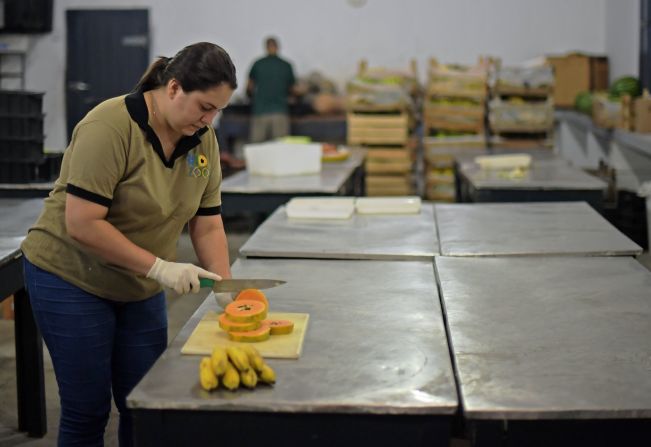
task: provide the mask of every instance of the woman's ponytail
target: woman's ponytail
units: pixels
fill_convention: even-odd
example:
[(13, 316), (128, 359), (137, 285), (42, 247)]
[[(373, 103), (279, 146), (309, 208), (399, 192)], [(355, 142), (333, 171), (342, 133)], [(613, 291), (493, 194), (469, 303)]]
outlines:
[(137, 90), (147, 91), (156, 88), (165, 84), (165, 80), (164, 73), (172, 58), (161, 56), (151, 63), (140, 79), (135, 88)]

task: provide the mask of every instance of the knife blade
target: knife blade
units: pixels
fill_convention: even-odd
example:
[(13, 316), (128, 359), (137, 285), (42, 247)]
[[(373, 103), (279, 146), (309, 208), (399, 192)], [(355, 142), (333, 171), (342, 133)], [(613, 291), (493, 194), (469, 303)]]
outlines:
[(267, 279), (224, 279), (217, 281), (206, 278), (200, 278), (200, 287), (203, 288), (208, 287), (212, 288), (214, 292), (218, 293), (229, 292), (238, 292), (242, 290), (251, 288), (258, 289), (266, 289), (278, 286), (287, 283), (283, 280)]

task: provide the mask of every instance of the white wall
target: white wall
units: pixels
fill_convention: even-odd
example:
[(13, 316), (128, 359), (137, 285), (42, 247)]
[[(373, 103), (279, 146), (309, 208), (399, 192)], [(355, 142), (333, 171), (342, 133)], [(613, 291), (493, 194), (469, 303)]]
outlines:
[(640, 25), (641, 21), (640, 0), (605, 0), (605, 12), (606, 24), (605, 28), (606, 52), (609, 57), (611, 81), (619, 77), (627, 75), (639, 76)]
[(65, 36), (64, 10), (73, 8), (94, 8), (149, 7), (152, 38), (152, 55), (170, 55), (186, 44), (201, 40), (216, 41), (229, 51), (239, 72), (239, 83), (243, 86), (251, 61), (262, 54), (262, 40), (271, 33), (279, 37), (282, 53), (292, 61), (298, 76), (317, 70), (341, 83), (353, 76), (360, 58), (367, 58), (371, 66), (407, 68), (410, 59), (416, 58), (423, 78), (427, 60), (433, 55), (443, 62), (472, 63), (481, 54), (500, 56), (507, 64), (520, 62), (545, 54), (575, 50), (602, 53), (606, 50), (605, 14), (606, 2), (621, 3), (616, 0), (369, 0), (360, 8), (352, 7), (347, 0), (242, 0), (238, 1), (188, 0), (181, 2), (170, 0), (56, 0), (53, 33), (34, 39), (28, 59), (27, 89), (45, 91), (46, 147), (61, 151), (66, 145), (64, 104)]

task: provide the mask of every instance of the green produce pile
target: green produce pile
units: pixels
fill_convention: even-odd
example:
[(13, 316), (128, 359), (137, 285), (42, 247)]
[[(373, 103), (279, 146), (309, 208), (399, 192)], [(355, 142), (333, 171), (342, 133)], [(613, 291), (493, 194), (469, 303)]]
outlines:
[(631, 76), (625, 76), (620, 78), (619, 78), (612, 83), (609, 90), (609, 94), (612, 99), (618, 99), (625, 95), (629, 95), (634, 98), (641, 96), (642, 92), (642, 88), (639, 79)]
[(592, 111), (593, 101), (593, 94), (590, 92), (584, 91), (577, 94), (574, 105), (576, 110), (587, 115), (591, 115)]

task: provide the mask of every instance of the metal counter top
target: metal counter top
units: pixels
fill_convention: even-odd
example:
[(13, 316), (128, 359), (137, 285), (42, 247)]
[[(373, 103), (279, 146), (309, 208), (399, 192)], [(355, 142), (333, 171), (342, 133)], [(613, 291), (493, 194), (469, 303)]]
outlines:
[(355, 169), (362, 164), (365, 154), (364, 150), (351, 150), (351, 156), (346, 160), (339, 162), (322, 162), (322, 171), (318, 174), (286, 176), (273, 176), (251, 175), (246, 171), (239, 172), (223, 180), (221, 189), (222, 193), (254, 194), (269, 193), (290, 193), (307, 194), (311, 193), (336, 194), (350, 177)]
[(0, 265), (2, 265), (19, 255), (19, 248), (30, 226), (36, 221), (42, 210), (43, 206), (43, 199), (0, 199)]
[(591, 190), (598, 191), (608, 188), (605, 182), (569, 165), (566, 161), (559, 159), (544, 160), (534, 159), (530, 169), (526, 170), (522, 178), (506, 178), (505, 171), (495, 170), (483, 170), (475, 163), (463, 163), (460, 167), (460, 174), (466, 178), (475, 189), (542, 190)]
[(634, 255), (642, 253), (642, 248), (613, 226), (585, 202), (545, 202), (547, 203), (449, 204), (436, 204), (435, 209), (442, 256), (560, 255), (577, 255), (592, 256), (615, 255)]
[(0, 202), (0, 301), (4, 301), (8, 296), (14, 295), (16, 369), (14, 374), (21, 379), (16, 382), (18, 426), (19, 431), (27, 431), (32, 437), (43, 437), (47, 430), (44, 380), (42, 339), (35, 323), (29, 299), (24, 285), (21, 244), (29, 228), (37, 219), (43, 208), (43, 199), (10, 199), (2, 198)]
[(456, 258), (442, 257), (435, 260), (438, 272), (465, 416), (470, 419), (566, 419), (651, 418), (651, 273), (632, 258)]
[(308, 312), (310, 317), (302, 355), (298, 360), (269, 359), (268, 363), (276, 370), (278, 379), (274, 387), (259, 387), (253, 392), (243, 390), (232, 392), (221, 389), (209, 393), (199, 389), (198, 378), (199, 356), (181, 356), (180, 349), (206, 311), (218, 309), (213, 301), (205, 301), (194, 314), (171, 345), (128, 397), (129, 408), (154, 409), (301, 413), (411, 414), (449, 415), (454, 413), (458, 404), (442, 316), (431, 262), (336, 261), (312, 260), (263, 260), (239, 259), (232, 267), (234, 277), (275, 277), (287, 280), (287, 284), (265, 291), (274, 312)]
[(439, 246), (434, 219), (434, 205), (422, 203), (420, 215), (361, 215), (356, 213), (348, 220), (319, 220), (291, 219), (287, 217), (285, 206), (278, 208), (254, 233), (239, 250), (242, 255), (250, 257), (284, 257), (328, 259), (430, 260), (439, 253)]

